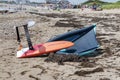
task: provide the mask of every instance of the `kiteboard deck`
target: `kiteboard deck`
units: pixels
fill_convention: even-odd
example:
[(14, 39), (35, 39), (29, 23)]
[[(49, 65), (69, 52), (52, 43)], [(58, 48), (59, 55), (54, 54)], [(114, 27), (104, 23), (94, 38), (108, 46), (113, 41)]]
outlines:
[(57, 51), (63, 49), (70, 47), (74, 45), (75, 44), (69, 41), (53, 41), (55, 42), (51, 42), (40, 44), (33, 46), (34, 50), (29, 50), (29, 48), (24, 48), (17, 52), (17, 57), (22, 58), (26, 58), (31, 57), (40, 56), (44, 54), (48, 54), (48, 53)]

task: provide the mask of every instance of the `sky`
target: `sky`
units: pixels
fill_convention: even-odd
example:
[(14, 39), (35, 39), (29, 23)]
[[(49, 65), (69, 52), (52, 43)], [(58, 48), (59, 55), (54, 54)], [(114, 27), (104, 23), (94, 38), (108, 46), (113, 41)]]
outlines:
[[(78, 4), (86, 1), (88, 0), (67, 0), (74, 4)], [(111, 2), (115, 2), (120, 0), (102, 0), (100, 1)], [(31, 1), (44, 2), (46, 0), (29, 0)]]

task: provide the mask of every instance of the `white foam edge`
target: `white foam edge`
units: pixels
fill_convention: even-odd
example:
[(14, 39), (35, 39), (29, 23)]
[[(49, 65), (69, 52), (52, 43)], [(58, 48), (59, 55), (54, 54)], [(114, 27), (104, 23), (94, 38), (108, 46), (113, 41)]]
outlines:
[(19, 51), (17, 51), (17, 53), (16, 57), (22, 57), (23, 54), (26, 54), (24, 53), (30, 49), (28, 48), (24, 48)]

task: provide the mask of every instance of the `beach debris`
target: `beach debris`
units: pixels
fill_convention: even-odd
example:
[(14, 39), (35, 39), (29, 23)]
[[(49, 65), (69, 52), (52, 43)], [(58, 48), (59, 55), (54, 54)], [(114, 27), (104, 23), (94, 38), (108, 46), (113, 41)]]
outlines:
[(80, 66), (84, 67), (85, 68), (92, 68), (96, 66), (96, 64), (97, 63), (93, 62), (87, 61), (89, 62), (81, 62)]
[(75, 27), (79, 28), (83, 27), (83, 26), (80, 21), (75, 21), (77, 20), (68, 19), (70, 20), (61, 20), (57, 21), (55, 25), (53, 26), (62, 27)]
[(65, 55), (67, 54), (58, 54), (50, 53), (50, 54), (47, 58), (46, 60), (45, 58), (45, 62), (56, 62), (60, 65), (64, 65), (63, 61), (64, 62), (86, 62), (90, 60), (86, 57), (81, 57), (77, 55), (73, 54)]
[(83, 70), (77, 71), (73, 74), (75, 74), (79, 76), (84, 76), (88, 74), (99, 72), (104, 72), (103, 68), (101, 67), (97, 67), (95, 68), (91, 68)]
[(39, 13), (33, 12), (29, 12), (30, 14), (34, 14), (42, 16), (44, 16), (52, 18), (68, 18), (73, 16), (74, 15), (63, 13), (65, 14), (61, 13)]
[(98, 80), (111, 80), (108, 78), (101, 78)]

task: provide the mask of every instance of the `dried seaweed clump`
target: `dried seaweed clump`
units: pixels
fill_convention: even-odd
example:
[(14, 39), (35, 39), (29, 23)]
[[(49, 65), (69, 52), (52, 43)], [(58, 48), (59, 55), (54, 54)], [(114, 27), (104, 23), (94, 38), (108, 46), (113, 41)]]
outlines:
[(56, 62), (60, 65), (64, 65), (63, 62), (81, 62), (83, 61), (86, 62), (90, 60), (86, 57), (81, 57), (77, 55), (73, 54), (67, 54), (69, 55), (65, 54), (56, 54), (52, 53), (47, 57), (49, 58), (45, 59), (45, 62)]
[(101, 67), (97, 67), (97, 68), (89, 70), (85, 70), (77, 71), (73, 74), (75, 74), (79, 76), (84, 76), (88, 74), (99, 72), (104, 72), (103, 68)]

